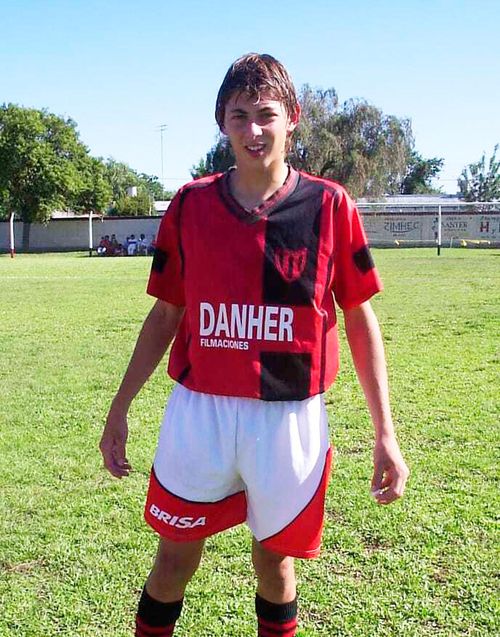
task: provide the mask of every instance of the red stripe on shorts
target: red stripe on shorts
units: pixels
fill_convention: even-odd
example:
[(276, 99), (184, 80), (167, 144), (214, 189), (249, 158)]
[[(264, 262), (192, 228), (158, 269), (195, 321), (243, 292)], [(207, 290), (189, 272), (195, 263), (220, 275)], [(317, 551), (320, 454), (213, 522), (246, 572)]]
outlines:
[(193, 502), (177, 496), (165, 489), (158, 480), (153, 468), (151, 472), (144, 516), (149, 525), (162, 536), (175, 541), (188, 541), (199, 540), (246, 521), (247, 512), (246, 497), (244, 492), (236, 493), (216, 502)]
[(327, 452), (321, 480), (315, 493), (303, 510), (283, 529), (274, 535), (260, 542), (263, 546), (279, 554), (301, 558), (313, 558), (318, 556), (320, 552), (324, 518), (324, 506), (332, 459), (332, 451), (330, 447)]

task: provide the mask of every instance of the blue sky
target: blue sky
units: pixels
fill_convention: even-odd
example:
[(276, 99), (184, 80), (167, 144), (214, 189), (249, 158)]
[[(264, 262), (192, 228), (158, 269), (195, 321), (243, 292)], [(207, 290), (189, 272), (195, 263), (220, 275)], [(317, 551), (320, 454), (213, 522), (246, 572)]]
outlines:
[(231, 61), (248, 51), (267, 52), (281, 60), (288, 67), (297, 88), (306, 83), (319, 88), (335, 87), (341, 101), (354, 97), (365, 98), (388, 114), (411, 118), (417, 150), (426, 157), (444, 157), (445, 166), (440, 183), (445, 192), (456, 192), (456, 179), (465, 165), (479, 159), (484, 150), (489, 158), (500, 137), (500, 2), (496, 0), (383, 0), (340, 2), (336, 0), (225, 2), (218, 0), (202, 1), (58, 0), (0, 0), (0, 101), (49, 110), (77, 121), (81, 139), (95, 156), (112, 157), (148, 174), (161, 175), (160, 124), (168, 125), (164, 135), (164, 186), (173, 190), (190, 179), (189, 169), (213, 146), (217, 130), (213, 114), (216, 92)]

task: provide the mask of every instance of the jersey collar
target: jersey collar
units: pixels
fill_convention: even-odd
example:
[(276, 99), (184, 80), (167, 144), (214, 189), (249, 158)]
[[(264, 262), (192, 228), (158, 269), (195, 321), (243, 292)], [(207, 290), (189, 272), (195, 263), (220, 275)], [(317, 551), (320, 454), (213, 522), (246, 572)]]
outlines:
[(261, 219), (266, 218), (294, 191), (299, 180), (299, 174), (293, 167), (289, 166), (288, 176), (282, 186), (277, 190), (267, 199), (258, 206), (250, 210), (242, 207), (232, 194), (230, 187), (230, 173), (236, 168), (233, 167), (223, 174), (219, 182), (219, 192), (225, 204), (230, 212), (240, 219), (248, 223), (253, 223)]

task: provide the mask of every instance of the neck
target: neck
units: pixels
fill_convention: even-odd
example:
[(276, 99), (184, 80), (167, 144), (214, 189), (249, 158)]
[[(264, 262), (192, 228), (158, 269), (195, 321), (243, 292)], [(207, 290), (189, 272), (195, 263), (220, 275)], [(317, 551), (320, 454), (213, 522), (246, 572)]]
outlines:
[(259, 205), (274, 194), (284, 183), (288, 175), (289, 169), (288, 165), (283, 162), (279, 164), (262, 170), (249, 171), (238, 168), (231, 173), (231, 187), (232, 193), (236, 200), (244, 207), (250, 209)]

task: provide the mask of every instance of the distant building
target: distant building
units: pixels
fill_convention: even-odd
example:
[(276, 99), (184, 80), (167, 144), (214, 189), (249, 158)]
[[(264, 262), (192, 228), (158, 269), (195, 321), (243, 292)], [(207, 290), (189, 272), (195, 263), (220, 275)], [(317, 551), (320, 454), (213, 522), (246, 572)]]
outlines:
[(442, 194), (413, 194), (411, 195), (388, 195), (373, 199), (375, 198), (363, 197), (356, 200), (360, 204), (367, 203), (392, 205), (403, 204), (407, 205), (412, 204), (419, 206), (425, 205), (429, 206), (434, 205), (454, 205), (465, 202), (456, 195)]
[(155, 201), (154, 204), (155, 209), (157, 214), (161, 214), (162, 215), (165, 213), (168, 208), (170, 204), (170, 200), (165, 200), (163, 201)]

